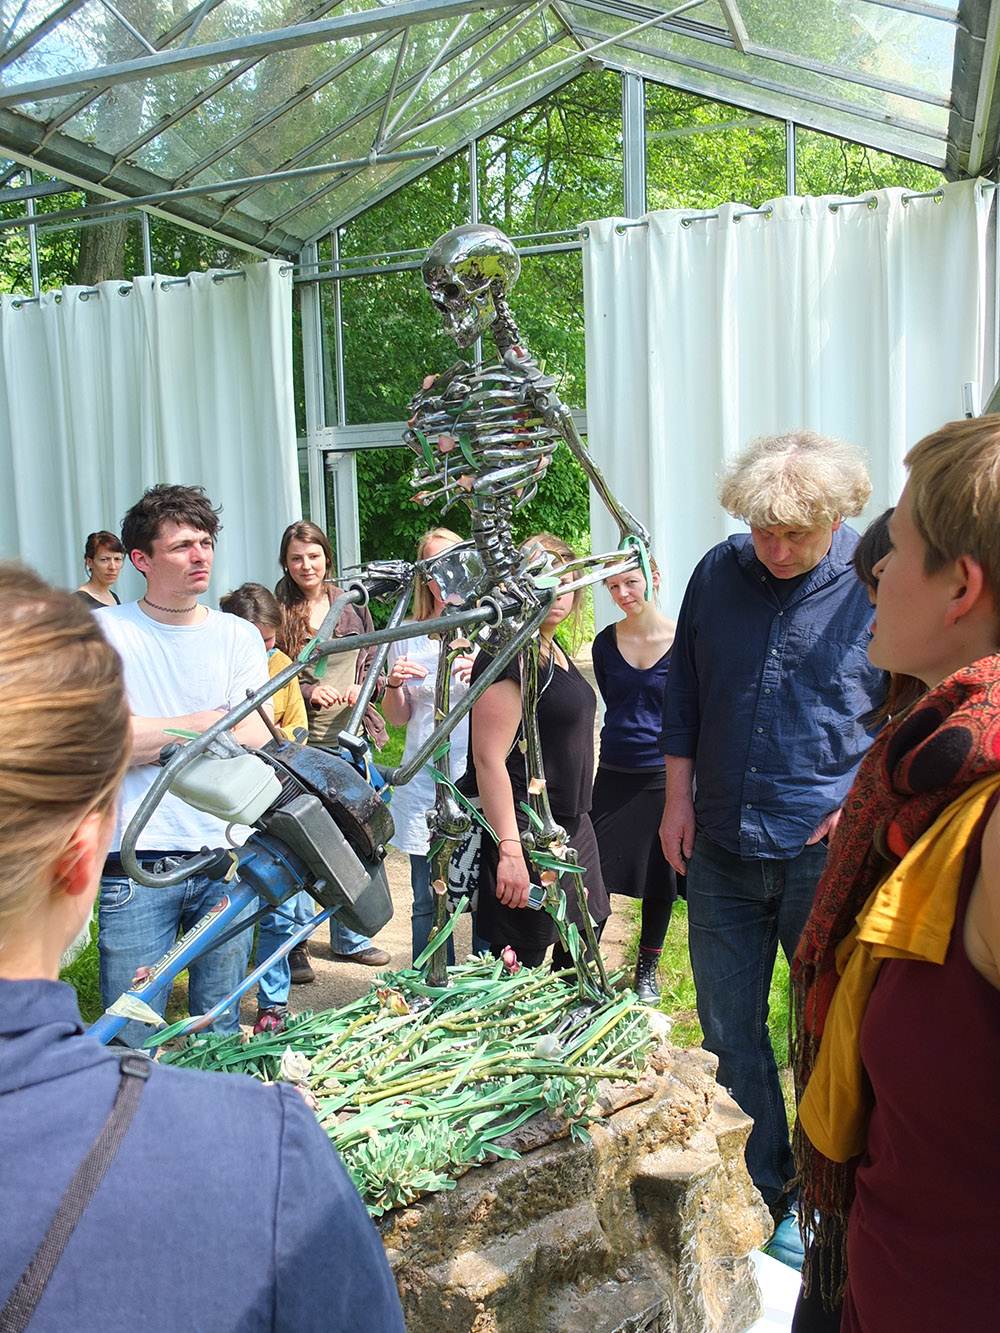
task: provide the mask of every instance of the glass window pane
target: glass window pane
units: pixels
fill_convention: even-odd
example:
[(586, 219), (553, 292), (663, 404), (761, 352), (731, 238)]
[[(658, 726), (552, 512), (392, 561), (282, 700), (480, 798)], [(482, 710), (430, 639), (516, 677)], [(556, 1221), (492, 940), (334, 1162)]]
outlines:
[(872, 190), (901, 186), (920, 192), (934, 189), (946, 182), (942, 173), (931, 167), (836, 138), (799, 128), (795, 135), (796, 177), (796, 192), (801, 195), (839, 194), (853, 196)]
[(785, 126), (780, 122), (654, 84), (646, 84), (647, 188), (649, 209), (688, 207), (705, 209), (730, 200), (754, 206), (785, 193)]

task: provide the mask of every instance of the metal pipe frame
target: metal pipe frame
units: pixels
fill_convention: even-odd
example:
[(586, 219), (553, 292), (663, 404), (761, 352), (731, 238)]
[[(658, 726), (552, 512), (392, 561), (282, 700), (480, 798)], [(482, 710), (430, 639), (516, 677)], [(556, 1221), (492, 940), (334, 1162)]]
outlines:
[[(614, 41), (625, 49), (645, 58), (669, 64), (680, 70), (691, 70), (748, 87), (752, 92), (741, 95), (740, 104), (750, 110), (757, 110), (777, 120), (787, 119), (785, 110), (757, 95), (761, 92), (773, 94), (787, 102), (795, 102), (795, 122), (824, 133), (838, 135), (883, 151), (895, 152), (882, 137), (864, 137), (865, 123), (888, 125), (924, 140), (947, 142), (947, 132), (876, 109), (848, 103), (840, 99), (782, 85), (777, 82), (667, 50), (648, 46), (634, 40), (631, 34), (625, 33)], [(849, 121), (859, 122), (839, 129), (810, 119), (803, 109), (808, 104), (841, 113)], [(719, 90), (707, 90), (701, 82), (678, 75), (671, 79), (671, 86), (711, 100), (719, 98)], [(921, 154), (908, 150), (906, 155), (913, 160), (939, 166), (943, 163), (943, 155)], [(603, 36), (600, 30), (577, 29), (584, 35), (595, 37)]]
[[(316, 444), (317, 432), (326, 427), (323, 356), (322, 351), (322, 316), (320, 288), (308, 282), (300, 292), (300, 303), (308, 480), (310, 518), (325, 531), (327, 527), (327, 517), (323, 454)], [(304, 271), (318, 265), (318, 244), (314, 242), (302, 248), (300, 262)]]
[[(396, 143), (404, 143), (432, 125), (447, 121), (469, 109), (470, 102), (462, 101), (441, 115), (423, 120), (413, 120), (401, 131), (386, 141), (386, 146)], [(283, 225), (292, 217), (317, 204), (347, 179), (360, 173), (356, 170), (345, 173), (335, 181), (318, 189), (273, 219), (272, 225)], [(498, 82), (507, 74), (515, 71), (541, 54), (545, 47), (539, 44), (530, 51), (524, 53), (493, 77)], [(506, 108), (497, 116), (496, 123), (502, 124), (518, 113), (518, 108)], [(364, 203), (364, 209), (370, 208), (377, 197), (368, 194)], [(386, 193), (394, 192), (403, 182), (395, 178)], [(529, 105), (543, 95), (536, 92), (523, 105)], [(482, 137), (486, 130), (479, 125), (475, 137)], [(547, 74), (551, 66), (537, 71), (537, 77)], [(499, 96), (495, 90), (480, 100), (489, 100), (490, 96)], [(455, 152), (462, 151), (466, 143), (464, 139)], [(351, 119), (355, 124), (363, 116), (359, 114)], [(348, 219), (338, 218), (338, 226)], [(440, 156), (444, 157), (444, 149), (438, 149)], [(571, 79), (575, 75), (570, 72), (566, 77)]]
[(647, 181), (645, 139), (645, 82), (640, 75), (625, 72), (622, 76), (623, 169), (623, 200), (625, 217), (638, 218), (647, 211)]
[(398, 0), (385, 7), (233, 38), (200, 46), (176, 49), (146, 58), (119, 62), (52, 79), (33, 80), (11, 87), (0, 94), (0, 109), (57, 98), (84, 91), (95, 96), (106, 89), (123, 83), (145, 80), (163, 73), (177, 72), (273, 52), (320, 44), (389, 29), (397, 30), (409, 23), (431, 23), (463, 15), (502, 8), (501, 0), (437, 0), (429, 5), (423, 0)]
[[(279, 169), (293, 166), (320, 151), (350, 129), (376, 113), (380, 108), (385, 111), (386, 93), (381, 92), (356, 111), (309, 144), (298, 150), (281, 164)], [(451, 59), (455, 59), (508, 22), (510, 15), (505, 13), (500, 18), (492, 20), (456, 46), (451, 54)], [(416, 71), (397, 85), (396, 92), (407, 92), (419, 80), (422, 71)], [(330, 223), (324, 229), (308, 237), (307, 241), (313, 241), (328, 233)], [(249, 191), (237, 201), (241, 202), (253, 191)], [(338, 225), (349, 219), (338, 218)], [(388, 33), (388, 41), (397, 34)]]
[[(74, 209), (58, 210), (46, 215), (51, 221), (57, 221), (118, 213), (184, 198), (226, 193), (231, 190), (253, 183), (265, 183), (348, 171), (354, 168), (365, 169), (375, 164), (371, 158), (359, 158), (348, 161), (323, 164), (237, 180), (209, 182), (205, 184), (133, 197), (126, 200), (110, 200), (105, 203), (93, 204)], [(438, 156), (438, 149), (426, 148), (389, 153), (377, 158), (378, 162), (404, 162)], [(26, 218), (0, 219), (0, 229), (29, 225)], [(269, 232), (279, 224), (276, 219), (270, 224)]]

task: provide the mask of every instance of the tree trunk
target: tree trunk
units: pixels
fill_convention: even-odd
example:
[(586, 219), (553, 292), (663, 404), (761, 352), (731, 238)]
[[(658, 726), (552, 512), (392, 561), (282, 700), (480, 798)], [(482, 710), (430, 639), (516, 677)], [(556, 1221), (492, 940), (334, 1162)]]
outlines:
[[(115, 218), (99, 225), (91, 225), (81, 228), (80, 245), (75, 280), (79, 285), (92, 286), (102, 281), (125, 278), (125, 255), (128, 220)], [(87, 193), (86, 203), (106, 202), (103, 198)]]

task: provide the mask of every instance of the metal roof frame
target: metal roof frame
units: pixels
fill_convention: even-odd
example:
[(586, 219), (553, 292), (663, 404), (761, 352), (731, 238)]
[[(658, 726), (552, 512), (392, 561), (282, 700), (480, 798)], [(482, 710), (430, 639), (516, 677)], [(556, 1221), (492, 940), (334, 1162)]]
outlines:
[[(925, 162), (957, 177), (992, 171), (1000, 158), (1000, 0), (774, 0), (690, 0), (676, 5), (658, 0), (439, 0), (326, 0), (310, 5), (291, 0), (200, 0), (165, 31), (149, 31), (135, 0), (36, 0), (11, 7), (14, 30), (6, 30), (0, 1), (0, 157), (108, 198), (108, 204), (61, 212), (52, 222), (137, 207), (261, 254), (293, 255), (588, 69), (604, 67)], [(813, 13), (833, 43), (829, 52), (811, 47), (809, 36), (771, 19)], [(911, 56), (902, 37), (892, 59), (878, 62), (878, 32), (911, 32), (920, 42)], [(858, 31), (869, 44), (864, 61), (854, 57)], [(281, 79), (293, 52), (298, 54), (287, 87)], [(16, 174), (0, 162), (0, 187)]]

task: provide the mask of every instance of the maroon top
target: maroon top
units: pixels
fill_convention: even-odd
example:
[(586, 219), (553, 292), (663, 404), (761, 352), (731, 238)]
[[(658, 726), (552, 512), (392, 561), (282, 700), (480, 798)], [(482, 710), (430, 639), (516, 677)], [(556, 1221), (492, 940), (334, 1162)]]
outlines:
[(1000, 1198), (1000, 994), (969, 963), (963, 940), (966, 911), (979, 868), (981, 839), (991, 803), (969, 845), (959, 893), (954, 930), (943, 966), (923, 961), (885, 960), (861, 1024), (861, 1052), (875, 1095), (866, 1155), (857, 1173), (857, 1192), (848, 1227), (848, 1287), (841, 1333), (943, 1333), (980, 1333), (1000, 1327), (997, 1305), (997, 1217)]

